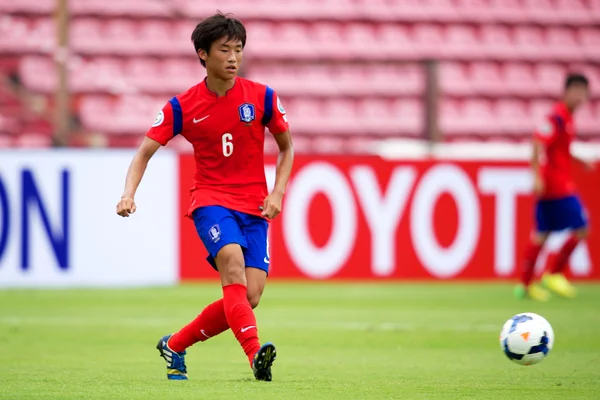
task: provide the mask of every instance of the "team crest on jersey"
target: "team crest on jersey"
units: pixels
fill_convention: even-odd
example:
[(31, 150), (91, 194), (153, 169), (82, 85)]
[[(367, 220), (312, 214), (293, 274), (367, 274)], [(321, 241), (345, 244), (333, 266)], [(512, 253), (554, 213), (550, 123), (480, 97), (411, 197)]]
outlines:
[(217, 242), (220, 240), (221, 234), (220, 228), (218, 224), (216, 224), (212, 226), (209, 231), (209, 236), (213, 242)]
[(154, 122), (152, 125), (152, 127), (156, 127), (161, 125), (164, 120), (164, 112), (161, 110), (156, 117)]
[(255, 120), (255, 106), (252, 104), (248, 103), (244, 103), (238, 107), (239, 114), (241, 122), (249, 123)]

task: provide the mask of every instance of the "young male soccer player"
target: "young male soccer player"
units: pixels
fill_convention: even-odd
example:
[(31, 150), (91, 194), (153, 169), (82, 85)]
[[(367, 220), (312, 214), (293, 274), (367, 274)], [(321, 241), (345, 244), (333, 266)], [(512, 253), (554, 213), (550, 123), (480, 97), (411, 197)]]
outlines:
[(537, 197), (535, 207), (535, 230), (532, 234), (526, 251), (520, 284), (515, 288), (515, 296), (520, 297), (527, 297), (540, 301), (547, 301), (550, 295), (548, 291), (541, 287), (532, 283), (536, 260), (550, 233), (567, 229), (571, 231), (570, 235), (559, 252), (554, 262), (549, 265), (542, 278), (543, 286), (564, 297), (574, 297), (576, 293), (574, 288), (562, 274), (571, 254), (579, 242), (587, 237), (587, 218), (580, 200), (576, 193), (574, 183), (571, 176), (571, 163), (573, 159), (591, 170), (591, 165), (571, 154), (570, 145), (575, 135), (573, 112), (588, 99), (588, 81), (584, 75), (572, 74), (566, 77), (563, 99), (554, 106), (543, 125), (534, 133), (533, 154), (531, 165), (534, 176), (534, 190)]
[[(258, 304), (265, 285), (270, 261), (267, 240), (268, 219), (276, 217), (281, 209), (283, 196), (293, 165), (293, 148), (285, 111), (272, 88), (236, 76), (239, 69), (246, 40), (246, 29), (239, 20), (219, 13), (200, 22), (192, 33), (192, 41), (201, 64), (208, 70), (206, 80), (169, 100), (160, 112), (132, 161), (127, 174), (125, 190), (117, 208), (118, 214), (126, 218), (136, 210), (134, 196), (148, 162), (161, 145), (165, 145), (176, 135), (180, 134), (192, 144), (196, 162), (195, 173), (188, 216), (193, 219), (198, 234), (209, 253), (208, 261), (220, 274), (223, 297), (208, 306), (192, 321), (176, 333), (162, 337), (157, 346), (161, 356), (167, 361), (167, 379), (187, 380), (187, 371), (184, 359), (187, 347), (231, 329), (247, 356), (256, 380), (271, 381), (271, 366), (276, 356), (275, 346), (271, 343), (259, 344), (257, 324), (253, 310)], [(263, 155), (265, 127), (269, 128), (279, 147), (274, 190), (268, 195), (265, 177)]]

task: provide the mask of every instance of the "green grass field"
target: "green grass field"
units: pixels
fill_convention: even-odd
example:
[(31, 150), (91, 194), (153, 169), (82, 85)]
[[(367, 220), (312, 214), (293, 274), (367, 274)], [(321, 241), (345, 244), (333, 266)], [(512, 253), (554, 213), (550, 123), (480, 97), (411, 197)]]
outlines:
[[(196, 315), (204, 305), (221, 295), (217, 284), (183, 286), (175, 288), (124, 290), (3, 290), (0, 296), (0, 399), (315, 399), (600, 399), (600, 285), (580, 285), (580, 297), (571, 301), (554, 298), (546, 305), (512, 299), (511, 286), (498, 284), (405, 284), (304, 284), (270, 283), (257, 313), (261, 339), (274, 341), (278, 348), (278, 358), (273, 368), (274, 382), (255, 382), (241, 350), (230, 331), (188, 350), (187, 362), (190, 380), (186, 382), (171, 382), (166, 379), (164, 362), (154, 347), (160, 336), (177, 329)], [(543, 363), (529, 368), (511, 363), (499, 349), (498, 336), (502, 324), (516, 312), (534, 311), (546, 317), (553, 325), (556, 337), (555, 348)]]

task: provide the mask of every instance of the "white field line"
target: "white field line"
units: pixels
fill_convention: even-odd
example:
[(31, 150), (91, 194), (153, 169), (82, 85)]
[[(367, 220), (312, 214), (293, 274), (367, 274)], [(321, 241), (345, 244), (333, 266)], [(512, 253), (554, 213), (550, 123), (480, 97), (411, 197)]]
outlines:
[[(418, 330), (438, 332), (482, 332), (486, 333), (499, 332), (502, 326), (490, 324), (450, 324), (438, 323), (434, 324), (403, 322), (355, 322), (351, 321), (337, 322), (280, 321), (276, 322), (271, 321), (259, 322), (259, 326), (271, 329), (281, 328), (285, 329), (308, 330), (375, 331), (405, 331), (409, 332)], [(182, 323), (181, 318), (146, 318), (124, 317), (112, 318), (35, 316), (24, 317), (14, 316), (2, 316), (0, 320), (0, 329), (4, 326), (37, 326), (41, 325), (48, 326), (91, 327), (116, 327), (120, 326), (137, 327), (162, 327), (171, 328)]]

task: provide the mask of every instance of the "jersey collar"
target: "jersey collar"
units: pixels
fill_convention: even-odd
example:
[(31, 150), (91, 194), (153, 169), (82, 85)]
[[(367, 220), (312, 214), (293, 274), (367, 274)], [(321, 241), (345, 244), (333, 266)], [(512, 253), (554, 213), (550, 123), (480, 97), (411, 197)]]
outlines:
[[(207, 83), (207, 79), (206, 76), (200, 86), (201, 86), (202, 93), (208, 97), (216, 99), (220, 97), (214, 92), (209, 89)], [(235, 77), (234, 84), (226, 93), (224, 97), (228, 97), (229, 95), (230, 94), (234, 92), (234, 89), (236, 89), (238, 85), (238, 77)]]

